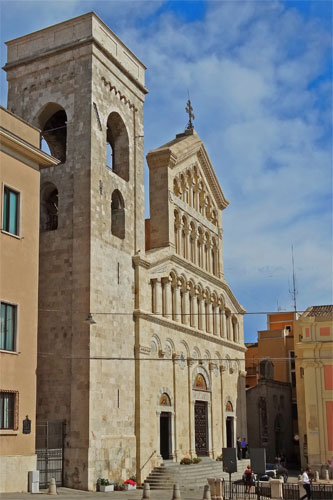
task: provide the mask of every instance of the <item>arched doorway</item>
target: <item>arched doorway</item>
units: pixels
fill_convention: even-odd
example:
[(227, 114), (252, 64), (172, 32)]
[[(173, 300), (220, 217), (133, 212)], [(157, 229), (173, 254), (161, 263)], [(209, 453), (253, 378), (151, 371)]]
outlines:
[(172, 423), (171, 402), (170, 398), (167, 393), (163, 393), (160, 398), (159, 405), (164, 411), (160, 411), (160, 454), (163, 459), (168, 459), (172, 458)]
[[(195, 449), (197, 456), (205, 456), (209, 455), (209, 443), (208, 420), (208, 402), (201, 399), (195, 399), (194, 410), (195, 438)], [(195, 378), (193, 389), (197, 391), (208, 391), (207, 384), (204, 376), (202, 373), (198, 373)]]
[(233, 406), (230, 400), (228, 400), (226, 404), (226, 410), (227, 414), (226, 423), (226, 435), (227, 447), (229, 448), (233, 448), (234, 446), (234, 417), (230, 414), (234, 412), (233, 407)]

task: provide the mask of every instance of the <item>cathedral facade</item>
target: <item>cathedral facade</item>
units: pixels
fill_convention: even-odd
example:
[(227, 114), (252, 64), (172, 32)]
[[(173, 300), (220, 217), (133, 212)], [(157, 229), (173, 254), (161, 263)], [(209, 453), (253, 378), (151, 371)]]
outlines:
[(37, 422), (64, 421), (64, 484), (73, 488), (95, 490), (98, 476), (124, 480), (134, 473), (140, 482), (165, 459), (179, 461), (184, 457), (208, 456), (214, 459), (221, 454), (223, 447), (234, 447), (237, 435), (246, 436), (246, 417), (243, 318), (245, 311), (237, 301), (224, 278), (222, 212), (228, 205), (202, 141), (191, 126), (170, 142), (148, 153), (150, 192), (150, 219), (144, 220), (144, 196), (143, 105), (147, 92), (144, 81), (145, 66), (93, 12), (8, 42), (8, 61), (5, 67), (8, 81), (8, 109), (40, 128), (51, 153), (61, 163), (44, 169), (41, 175), (38, 349), (37, 386)]

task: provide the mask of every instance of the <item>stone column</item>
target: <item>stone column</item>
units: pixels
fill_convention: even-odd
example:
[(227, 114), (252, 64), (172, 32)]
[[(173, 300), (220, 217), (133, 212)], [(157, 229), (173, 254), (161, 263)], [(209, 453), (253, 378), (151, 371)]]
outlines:
[(218, 330), (217, 325), (218, 327), (218, 322), (219, 318), (218, 311), (216, 303), (212, 303), (212, 324), (213, 326), (212, 331), (214, 335), (216, 335), (218, 334)]
[(184, 258), (190, 260), (189, 251), (190, 251), (189, 244), (189, 236), (190, 232), (188, 227), (184, 227), (185, 241), (184, 243), (185, 247), (184, 254)]
[(175, 286), (174, 289), (174, 315), (173, 319), (176, 321), (180, 321), (180, 314), (179, 314), (181, 310), (180, 305), (181, 297), (180, 292), (180, 288), (177, 286)]
[(222, 430), (221, 428), (222, 434), (222, 448), (227, 446), (226, 445), (226, 428), (225, 415), (224, 394), (223, 378), (224, 366), (220, 364), (219, 370), (220, 368), (220, 376), (221, 396), (221, 416)]
[(171, 286), (171, 282), (169, 277), (165, 278), (163, 278), (164, 300), (163, 316), (167, 317), (167, 319), (172, 319), (172, 303)]
[(229, 313), (227, 317), (227, 337), (230, 341), (232, 338), (232, 320), (231, 313)]
[(204, 300), (202, 296), (200, 299), (199, 306), (198, 324), (198, 328), (201, 330), (204, 330), (205, 318), (204, 304)]
[(183, 293), (183, 317), (182, 322), (186, 325), (188, 325), (190, 321), (189, 308), (189, 291), (186, 283)]
[(192, 304), (191, 308), (192, 312), (191, 317), (191, 326), (194, 328), (198, 328), (198, 316), (197, 297), (195, 290), (191, 296), (190, 294), (191, 304)]
[(194, 423), (194, 409), (193, 404), (194, 404), (192, 396), (192, 385), (191, 372), (191, 368), (195, 361), (191, 358), (187, 358), (188, 374), (188, 411), (189, 433), (189, 454), (191, 458), (196, 457), (195, 448), (195, 441), (194, 430), (195, 432)]
[(178, 404), (177, 383), (177, 369), (179, 356), (178, 355), (174, 353), (172, 357), (173, 365), (173, 382), (174, 404), (174, 420), (173, 424), (174, 444), (174, 455), (176, 462), (178, 458), (178, 452), (177, 445), (178, 447), (177, 428), (177, 410)]
[(239, 326), (238, 319), (235, 323), (235, 340), (238, 344), (239, 340)]
[(210, 425), (211, 429), (209, 435), (210, 436), (209, 441), (210, 446), (209, 449), (209, 456), (215, 458), (214, 437), (214, 415), (213, 394), (214, 389), (213, 384), (213, 375), (214, 363), (210, 362), (209, 365), (209, 370), (211, 385), (211, 401), (209, 406), (211, 415), (210, 416)]
[(222, 335), (220, 335), (224, 338), (228, 337), (227, 336), (226, 318), (225, 310), (221, 310), (221, 321), (222, 321), (221, 325)]
[(197, 247), (196, 239), (196, 235), (191, 232), (190, 235), (191, 254), (191, 261), (194, 263), (192, 264), (196, 264), (196, 245)]
[(156, 424), (157, 431), (156, 452), (156, 458), (162, 460), (162, 456), (160, 454), (160, 417), (161, 413), (160, 411), (156, 411), (156, 415), (157, 419)]
[(154, 304), (154, 313), (157, 314), (161, 314), (162, 310), (162, 288), (161, 279), (155, 279), (154, 282), (154, 299), (155, 297)]
[(208, 296), (207, 300), (206, 305), (207, 303), (206, 312), (207, 310), (206, 319), (206, 328), (208, 333), (211, 333), (211, 329), (212, 313), (212, 305), (211, 300)]
[(207, 271), (211, 273), (212, 272), (211, 261), (211, 245), (209, 242), (206, 246), (207, 250)]
[(222, 337), (222, 333), (221, 328), (222, 324), (221, 315), (221, 310), (219, 305), (216, 305), (216, 335)]
[(199, 194), (198, 187), (196, 184), (193, 189), (193, 207), (198, 213), (199, 211)]
[(175, 411), (171, 412), (171, 451), (170, 456), (173, 461), (176, 461), (174, 450), (175, 450), (175, 416), (174, 412)]

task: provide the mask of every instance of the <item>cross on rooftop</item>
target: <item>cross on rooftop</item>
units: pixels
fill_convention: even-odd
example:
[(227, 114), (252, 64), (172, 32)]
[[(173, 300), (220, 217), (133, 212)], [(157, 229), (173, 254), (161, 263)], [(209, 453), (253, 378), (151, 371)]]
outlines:
[(190, 99), (188, 99), (187, 104), (185, 110), (188, 115), (189, 115), (189, 120), (186, 129), (192, 129), (194, 128), (192, 122), (192, 118), (194, 121), (195, 117), (193, 113), (193, 107), (192, 107)]

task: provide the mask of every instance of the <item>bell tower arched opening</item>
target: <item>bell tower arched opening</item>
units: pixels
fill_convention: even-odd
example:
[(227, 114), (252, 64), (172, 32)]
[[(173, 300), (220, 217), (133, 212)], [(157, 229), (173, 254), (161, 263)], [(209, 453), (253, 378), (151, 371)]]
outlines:
[(66, 162), (67, 139), (67, 115), (64, 109), (56, 103), (47, 103), (42, 110), (39, 116), (38, 122), (41, 129), (41, 135), (47, 144), (50, 154), (58, 159), (62, 163)]
[(107, 121), (106, 142), (106, 161), (107, 167), (111, 169), (113, 172), (126, 181), (129, 181), (129, 140), (126, 127), (122, 119), (118, 113), (112, 112), (109, 116)]

